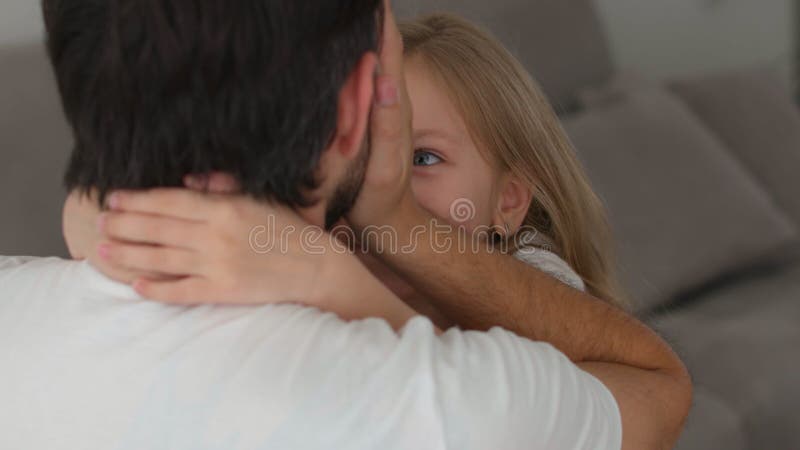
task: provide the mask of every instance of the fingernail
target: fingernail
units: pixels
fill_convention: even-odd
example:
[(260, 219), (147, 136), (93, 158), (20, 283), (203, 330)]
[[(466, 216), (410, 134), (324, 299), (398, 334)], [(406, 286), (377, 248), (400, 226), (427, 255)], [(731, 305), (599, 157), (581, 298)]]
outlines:
[(98, 254), (101, 258), (105, 260), (109, 259), (111, 249), (109, 244), (100, 244), (98, 248)]
[(145, 283), (142, 279), (136, 279), (132, 284), (132, 289), (138, 293), (141, 293)]
[(107, 218), (106, 214), (103, 213), (98, 216), (97, 223), (97, 230), (101, 232), (104, 232)]
[(119, 194), (117, 193), (111, 193), (108, 199), (108, 205), (111, 209), (115, 209), (119, 207), (120, 201)]
[(202, 186), (207, 183), (207, 176), (190, 174), (184, 177), (184, 184), (188, 187), (195, 187)]
[(387, 78), (380, 78), (378, 82), (377, 94), (378, 100), (378, 104), (383, 107), (390, 107), (396, 105), (398, 101), (398, 92), (397, 87), (391, 79)]

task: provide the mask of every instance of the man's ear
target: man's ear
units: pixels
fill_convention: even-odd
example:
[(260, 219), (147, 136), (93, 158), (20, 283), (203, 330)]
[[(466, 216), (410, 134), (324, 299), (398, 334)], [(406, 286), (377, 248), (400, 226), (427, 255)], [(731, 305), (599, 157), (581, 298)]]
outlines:
[(498, 194), (497, 208), (493, 216), (493, 225), (505, 234), (509, 236), (514, 235), (520, 228), (524, 222), (525, 218), (532, 203), (533, 195), (532, 189), (512, 175), (506, 175), (501, 178)]
[(336, 134), (330, 149), (336, 151), (349, 160), (356, 157), (362, 149), (369, 123), (375, 88), (375, 76), (378, 62), (377, 55), (373, 52), (367, 52), (359, 61), (355, 68), (348, 77), (340, 91), (338, 105)]

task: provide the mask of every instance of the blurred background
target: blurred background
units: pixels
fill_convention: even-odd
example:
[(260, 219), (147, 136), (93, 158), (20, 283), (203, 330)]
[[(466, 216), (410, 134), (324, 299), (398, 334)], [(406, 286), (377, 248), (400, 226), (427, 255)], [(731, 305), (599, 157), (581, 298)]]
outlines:
[[(679, 450), (800, 449), (800, 229), (800, 114), (797, 91), (800, 68), (800, 0), (394, 0), (401, 18), (439, 10), (459, 13), (490, 29), (516, 54), (539, 81), (556, 108), (600, 196), (605, 200), (616, 236), (622, 277), (636, 305), (634, 311), (665, 335), (686, 361), (696, 381), (695, 404)], [(43, 26), (37, 0), (2, 0), (0, 10), (0, 254), (66, 255), (60, 234), (61, 172), (71, 146), (42, 44)]]

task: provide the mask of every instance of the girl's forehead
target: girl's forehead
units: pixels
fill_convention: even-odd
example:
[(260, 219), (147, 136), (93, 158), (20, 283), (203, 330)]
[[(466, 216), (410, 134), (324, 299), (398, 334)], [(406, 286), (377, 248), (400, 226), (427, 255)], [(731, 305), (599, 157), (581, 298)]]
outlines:
[(469, 138), (469, 133), (464, 119), (457, 107), (448, 94), (447, 89), (422, 64), (410, 62), (406, 66), (406, 78), (413, 111), (413, 122), (415, 137), (443, 138), (462, 141)]

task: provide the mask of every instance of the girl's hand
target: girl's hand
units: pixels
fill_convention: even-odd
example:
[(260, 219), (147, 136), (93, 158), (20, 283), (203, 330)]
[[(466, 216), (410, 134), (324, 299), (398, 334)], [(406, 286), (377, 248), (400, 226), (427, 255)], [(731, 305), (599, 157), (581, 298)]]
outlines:
[(376, 80), (375, 92), (376, 104), (372, 111), (370, 123), (370, 158), (360, 195), (347, 219), (354, 229), (359, 232), (370, 226), (394, 225), (409, 222), (416, 225), (424, 222), (427, 216), (420, 214), (421, 209), (415, 199), (411, 187), (411, 175), (413, 167), (412, 120), (412, 108), (405, 79), (403, 39), (397, 25), (391, 3), (387, 0), (384, 2), (385, 14), (380, 56), (380, 73)]
[(92, 191), (86, 192), (73, 191), (67, 198), (64, 206), (62, 224), (64, 238), (72, 258), (78, 260), (87, 260), (95, 267), (99, 269), (105, 274), (115, 280), (124, 283), (131, 283), (134, 279), (148, 274), (139, 272), (128, 271), (102, 260), (97, 254), (96, 250), (103, 238), (98, 229), (98, 220), (101, 214), (99, 203), (96, 193)]
[(63, 235), (72, 259), (85, 260), (93, 251), (100, 239), (100, 234), (97, 229), (97, 219), (100, 213), (96, 196), (93, 192), (83, 193), (73, 190), (66, 199), (63, 211)]
[(328, 258), (335, 256), (325, 233), (308, 225), (291, 209), (270, 205), (242, 196), (226, 194), (207, 194), (184, 189), (159, 189), (143, 192), (115, 192), (109, 198), (110, 211), (100, 215), (99, 226), (105, 240), (98, 246), (98, 255), (105, 262), (125, 271), (158, 273), (159, 277), (141, 277), (133, 283), (134, 289), (144, 297), (165, 302), (185, 304), (214, 303), (256, 304), (313, 300), (319, 297), (313, 290), (313, 280), (321, 277)]
[(290, 209), (259, 202), (243, 196), (224, 194), (208, 194), (180, 189), (161, 189), (145, 192), (116, 192), (109, 199), (110, 212), (101, 215), (101, 229), (107, 238), (97, 250), (104, 261), (124, 270), (157, 272), (162, 278), (141, 277), (133, 283), (134, 289), (145, 298), (175, 304), (248, 304), (297, 303), (336, 313), (346, 321), (374, 317), (383, 318), (396, 329), (402, 327), (415, 313), (371, 274), (347, 248), (318, 227), (311, 227)]

